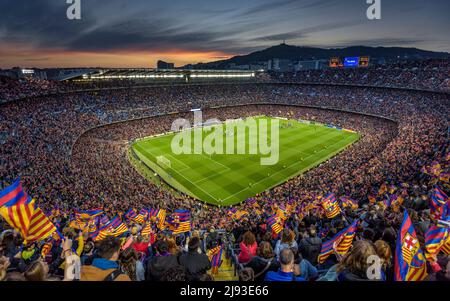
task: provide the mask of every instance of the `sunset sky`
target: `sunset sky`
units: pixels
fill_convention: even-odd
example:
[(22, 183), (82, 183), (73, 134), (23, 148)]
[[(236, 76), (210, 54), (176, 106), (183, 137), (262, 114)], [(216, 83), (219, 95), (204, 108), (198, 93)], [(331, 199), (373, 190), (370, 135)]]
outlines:
[(0, 68), (9, 68), (14, 66), (33, 67), (154, 67), (158, 59), (174, 62), (178, 66), (190, 63), (207, 62), (226, 58), (239, 54), (244, 54), (278, 44), (285, 39), (291, 45), (323, 47), (343, 47), (353, 45), (415, 47), (430, 50), (450, 52), (450, 19), (448, 15), (450, 8), (450, 0), (421, 1), (417, 0), (382, 0), (382, 20), (371, 21), (366, 18), (366, 0), (194, 0), (82, 0), (81, 20), (67, 20), (66, 15), (66, 0), (0, 0)]

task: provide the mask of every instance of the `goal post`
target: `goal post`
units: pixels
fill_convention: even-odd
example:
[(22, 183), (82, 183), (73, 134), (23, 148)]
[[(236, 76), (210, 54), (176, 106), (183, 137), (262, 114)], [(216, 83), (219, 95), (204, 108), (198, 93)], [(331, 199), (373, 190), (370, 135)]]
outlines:
[(157, 162), (157, 164), (163, 168), (171, 168), (171, 161), (164, 156), (162, 155), (157, 157), (156, 156)]

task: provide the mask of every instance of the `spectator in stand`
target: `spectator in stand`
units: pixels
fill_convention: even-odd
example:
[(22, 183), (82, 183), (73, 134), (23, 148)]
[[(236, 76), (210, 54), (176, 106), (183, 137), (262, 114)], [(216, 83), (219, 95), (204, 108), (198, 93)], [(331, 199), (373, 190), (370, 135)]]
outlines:
[(179, 263), (186, 269), (187, 279), (190, 281), (197, 281), (211, 269), (211, 262), (206, 254), (199, 253), (200, 247), (200, 240), (197, 236), (189, 240), (188, 247), (188, 251), (179, 256)]
[(130, 277), (121, 270), (118, 262), (121, 244), (118, 238), (110, 236), (100, 241), (98, 245), (98, 253), (99, 257), (94, 259), (91, 265), (85, 265), (81, 267), (81, 281), (131, 281)]
[(342, 260), (337, 267), (337, 271), (338, 275), (337, 280), (340, 281), (368, 281), (368, 270), (370, 265), (368, 260), (370, 256), (377, 256), (375, 249), (372, 242), (365, 240), (360, 240), (355, 242), (354, 243), (352, 248), (349, 252)]
[(377, 240), (374, 244), (374, 246), (375, 250), (381, 261), (382, 268), (381, 270), (382, 276), (382, 280), (387, 281), (393, 281), (394, 279), (394, 275), (393, 258), (391, 249), (388, 243), (382, 240)]
[(295, 234), (292, 230), (288, 229), (284, 229), (281, 233), (281, 239), (278, 240), (275, 247), (275, 253), (278, 258), (281, 251), (282, 250), (286, 248), (298, 249), (298, 245), (296, 241), (295, 240)]
[(265, 281), (278, 281), (282, 282), (289, 281), (305, 281), (305, 278), (297, 277), (294, 272), (295, 265), (294, 260), (294, 255), (293, 251), (289, 248), (285, 248), (280, 251), (280, 256), (279, 254), (278, 260), (280, 264), (280, 269), (276, 272), (271, 271), (267, 272), (265, 277)]
[(40, 260), (36, 260), (29, 264), (24, 273), (24, 276), (27, 281), (47, 281), (48, 279), (49, 268), (47, 264), (44, 261)]
[(138, 254), (135, 249), (129, 247), (121, 252), (119, 258), (119, 262), (120, 266), (124, 272), (124, 273), (128, 275), (132, 281), (145, 281), (145, 271), (144, 267), (142, 263), (139, 259), (140, 259)]
[(155, 249), (156, 253), (155, 256), (150, 259), (147, 264), (146, 280), (151, 281), (161, 281), (164, 273), (170, 269), (175, 268), (179, 265), (178, 256), (170, 254), (168, 250), (169, 247), (167, 242), (164, 238), (155, 243)]
[(255, 281), (255, 277), (253, 269), (249, 268), (245, 268), (240, 271), (239, 271), (238, 275), (239, 281), (244, 282), (250, 282)]
[(322, 247), (322, 241), (317, 235), (316, 225), (311, 225), (308, 229), (307, 236), (302, 238), (299, 243), (299, 250), (302, 257), (307, 260), (313, 265), (317, 265), (317, 259)]
[(252, 258), (252, 257), (256, 255), (257, 248), (257, 244), (255, 235), (252, 232), (248, 231), (244, 233), (242, 241), (239, 246), (240, 246), (240, 250), (241, 250), (238, 256), (238, 259), (240, 263), (248, 263)]
[(275, 254), (272, 247), (270, 243), (266, 241), (263, 241), (259, 244), (257, 252), (257, 256), (252, 257), (252, 259), (244, 267), (251, 268), (254, 272), (254, 279), (257, 281), (263, 281), (265, 276), (268, 271), (272, 271), (276, 272), (280, 267), (279, 263), (275, 257)]

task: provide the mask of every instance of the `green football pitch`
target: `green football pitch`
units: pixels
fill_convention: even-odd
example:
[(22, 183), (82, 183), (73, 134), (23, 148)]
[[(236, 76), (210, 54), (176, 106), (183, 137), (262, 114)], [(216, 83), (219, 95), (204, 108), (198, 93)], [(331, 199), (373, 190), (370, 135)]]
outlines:
[[(157, 174), (167, 183), (174, 188), (192, 197), (211, 204), (227, 206), (237, 204), (266, 190), (279, 185), (294, 177), (299, 175), (327, 160), (342, 151), (361, 137), (358, 133), (329, 127), (316, 123), (310, 123), (267, 117), (254, 117), (258, 130), (254, 131), (245, 120), (237, 120), (210, 127), (199, 127), (183, 132), (192, 139), (184, 141), (185, 145), (192, 147), (192, 153), (187, 153), (180, 154), (172, 149), (172, 141), (178, 133), (170, 133), (141, 139), (132, 144), (132, 149), (137, 157), (149, 168)], [(266, 158), (271, 155), (266, 152), (261, 152), (259, 146), (261, 135), (264, 131), (267, 146), (274, 145), (277, 140), (273, 137), (278, 137), (278, 161), (272, 165), (261, 165), (261, 158)], [(208, 139), (209, 145), (217, 146), (221, 142), (222, 152), (211, 154), (206, 153), (199, 144), (202, 151), (198, 154), (194, 153), (194, 141), (200, 141), (204, 142)], [(278, 136), (271, 126), (278, 124)], [(245, 143), (245, 150), (238, 148), (239, 143)], [(211, 137), (218, 137), (222, 139), (215, 139), (216, 143), (211, 143)], [(256, 154), (250, 151), (251, 147), (258, 150)], [(201, 140), (195, 139), (195, 135), (199, 135)]]

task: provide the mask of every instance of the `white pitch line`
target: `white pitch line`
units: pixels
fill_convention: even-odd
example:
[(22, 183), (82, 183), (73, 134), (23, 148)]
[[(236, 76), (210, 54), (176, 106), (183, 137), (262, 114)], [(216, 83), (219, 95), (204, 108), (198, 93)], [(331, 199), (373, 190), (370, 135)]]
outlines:
[[(223, 200), (224, 201), (228, 200), (229, 198), (233, 197), (238, 194), (248, 189), (247, 187), (239, 191)], [(308, 156), (307, 158), (311, 157), (327, 149), (324, 148), (319, 151), (318, 152)], [(256, 184), (258, 184), (263, 181), (267, 179), (268, 178), (265, 178), (251, 185), (253, 186)], [(284, 169), (283, 169), (270, 175), (271, 176), (275, 175), (285, 170), (286, 168)], [(297, 164), (301, 162), (302, 161), (300, 161), (292, 164), (287, 167), (288, 168), (292, 167), (292, 166)], [(335, 145), (336, 144), (342, 141), (338, 141), (330, 145), (331, 146)], [(347, 140), (347, 138), (343, 139), (346, 140)]]

